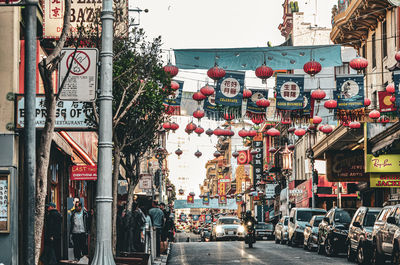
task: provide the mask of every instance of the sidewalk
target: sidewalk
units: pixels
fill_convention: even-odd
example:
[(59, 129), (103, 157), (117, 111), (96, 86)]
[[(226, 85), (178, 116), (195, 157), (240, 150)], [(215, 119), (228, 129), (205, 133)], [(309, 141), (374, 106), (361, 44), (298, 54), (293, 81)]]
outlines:
[(160, 258), (156, 258), (154, 261), (153, 265), (166, 265), (167, 263), (168, 257), (170, 253), (171, 248), (171, 244), (169, 241), (168, 246), (167, 253), (163, 255), (162, 253), (160, 256)]

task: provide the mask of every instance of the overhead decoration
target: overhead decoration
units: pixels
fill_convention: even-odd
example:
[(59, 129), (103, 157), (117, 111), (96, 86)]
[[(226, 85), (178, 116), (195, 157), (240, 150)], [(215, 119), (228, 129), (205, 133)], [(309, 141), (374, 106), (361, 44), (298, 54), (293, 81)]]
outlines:
[(223, 115), (223, 110), (221, 106), (217, 106), (217, 105), (215, 102), (215, 98), (216, 92), (214, 92), (214, 94), (210, 96), (206, 99), (205, 98), (203, 107), (206, 115), (208, 119), (217, 120), (221, 120)]
[(224, 132), (224, 129), (222, 129), (219, 127), (218, 127), (213, 131), (214, 135), (219, 136), (223, 136)]
[(192, 97), (192, 99), (196, 101), (200, 104), (200, 102), (207, 98), (205, 95), (204, 95), (199, 91), (197, 92), (195, 92)]
[[(379, 110), (381, 113), (385, 113), (391, 116), (395, 116), (395, 111), (396, 109), (394, 104), (395, 100), (395, 95), (394, 97), (392, 93), (395, 93), (393, 92), (388, 92), (387, 90), (385, 91), (378, 91), (379, 106)], [(393, 88), (394, 90), (394, 86), (393, 84)]]
[(364, 101), (364, 107), (367, 107), (371, 105), (371, 100), (369, 98), (365, 98)]
[(398, 62), (400, 62), (400, 51), (397, 51), (395, 54), (395, 60)]
[(221, 106), (224, 113), (234, 114), (237, 118), (241, 116), (241, 112), (243, 96), (244, 81), (245, 77), (245, 72), (233, 71), (228, 71), (224, 77), (218, 80), (216, 87), (216, 94), (215, 101), (216, 105)]
[(269, 150), (270, 153), (276, 153), (277, 151), (277, 149), (273, 147), (272, 146)]
[(248, 131), (244, 128), (242, 128), (238, 133), (239, 136), (243, 138), (246, 138), (248, 135)]
[(249, 89), (244, 89), (243, 92), (243, 99), (247, 99), (251, 97), (252, 95), (252, 91)]
[(215, 91), (215, 89), (207, 83), (207, 84), (200, 89), (200, 91), (204, 96), (208, 97), (214, 95)]
[(233, 120), (234, 118), (235, 120), (235, 116), (233, 114), (225, 113), (223, 116), (224, 119), (229, 122)]
[(205, 112), (203, 110), (199, 109), (197, 109), (197, 110), (193, 112), (193, 117), (199, 120), (205, 116)]
[(318, 102), (326, 97), (326, 93), (325, 91), (320, 89), (320, 88), (317, 89), (311, 92), (311, 98), (317, 101)]
[[(255, 90), (252, 90), (252, 94), (250, 98), (247, 101), (246, 111), (246, 115), (250, 118), (256, 118), (256, 120), (261, 120), (261, 122), (265, 120), (266, 114), (266, 107), (260, 106), (257, 103), (259, 100), (264, 99), (263, 104), (264, 104), (269, 106), (269, 102), (264, 102), (267, 100), (268, 96), (268, 91), (264, 89), (259, 89)], [(260, 101), (259, 104), (261, 103)]]
[(248, 131), (247, 136), (252, 138), (256, 136), (257, 135), (257, 131), (252, 129)]
[(232, 153), (232, 155), (235, 159), (236, 158), (239, 156), (239, 152), (235, 151)]
[(191, 121), (188, 125), (187, 123), (186, 129), (185, 131), (189, 134), (191, 134), (197, 127), (197, 125), (192, 122)]
[(301, 128), (297, 129), (294, 131), (294, 133), (295, 135), (300, 137), (304, 135), (305, 135), (306, 131), (305, 129)]
[(197, 150), (194, 155), (198, 158), (202, 156), (202, 152), (201, 152), (198, 150)]
[(352, 129), (359, 129), (361, 127), (361, 123), (357, 121), (352, 121), (351, 123), (350, 121), (349, 127)]
[(368, 65), (368, 60), (362, 57), (358, 56), (357, 57), (351, 60), (349, 64), (350, 67), (355, 70), (360, 71), (365, 69)]
[(166, 131), (169, 131), (171, 128), (171, 123), (169, 122), (164, 122), (162, 126)]
[(321, 126), (323, 127), (319, 130), (322, 132), (326, 134), (328, 134), (332, 132), (333, 130), (332, 126), (327, 124), (328, 125)]
[(179, 89), (173, 94), (169, 96), (168, 97), (168, 98), (164, 100), (164, 103), (163, 103), (166, 108), (166, 110), (167, 114), (174, 115), (180, 115), (180, 108), (181, 104), (183, 87), (184, 83), (183, 81), (172, 81), (178, 83), (179, 85)]
[(365, 110), (364, 89), (364, 75), (343, 75), (336, 77), (336, 89), (335, 93), (337, 97), (337, 104), (338, 102), (337, 111), (337, 116), (338, 120), (347, 124), (355, 120), (362, 120), (365, 115)]
[(169, 61), (167, 65), (163, 67), (164, 71), (165, 72), (170, 75), (171, 78), (175, 77), (178, 73), (179, 71), (178, 66), (177, 68), (174, 64), (173, 66)]
[(267, 130), (266, 133), (268, 135), (272, 137), (280, 136), (281, 132), (280, 134), (280, 131), (275, 128), (271, 128)]
[(204, 132), (210, 137), (214, 134), (214, 130), (213, 130), (210, 128), (206, 130), (208, 131)]
[(264, 117), (260, 116), (253, 116), (251, 119), (251, 120), (254, 124), (258, 125), (264, 122)]
[(215, 151), (214, 154), (213, 154), (215, 158), (217, 158), (221, 156), (221, 153), (219, 151)]
[(172, 121), (170, 128), (171, 130), (175, 132), (179, 127), (179, 125), (177, 123), (173, 122)]
[(317, 74), (322, 70), (322, 67), (320, 63), (312, 59), (312, 60), (304, 64), (303, 68), (304, 72), (308, 74), (312, 77), (313, 77)]
[(197, 128), (193, 131), (200, 137), (203, 132), (204, 134), (204, 130), (200, 125), (198, 126), (197, 127)]
[[(400, 73), (399, 71), (395, 71), (397, 72), (394, 72), (392, 78), (394, 82), (395, 90), (394, 97), (395, 95), (395, 105), (397, 108), (398, 113), (400, 110), (400, 88), (399, 90), (400, 82)], [(400, 53), (398, 52), (397, 52), (396, 55)]]
[(222, 68), (218, 67), (219, 66), (215, 63), (214, 67), (210, 68), (207, 72), (208, 77), (214, 80), (215, 81), (217, 81), (224, 77), (226, 75), (226, 71)]
[(170, 84), (172, 90), (176, 91), (177, 90), (178, 90), (180, 86), (178, 82), (172, 80), (171, 82), (171, 86)]
[(265, 80), (269, 78), (273, 75), (273, 71), (271, 67), (266, 66), (266, 64), (264, 61), (263, 65), (260, 66), (256, 68), (255, 73), (255, 75), (259, 78), (263, 80)]
[(288, 130), (289, 133), (295, 133), (293, 132), (297, 129), (294, 127), (290, 127)]
[(175, 154), (179, 157), (181, 154), (182, 156), (183, 151), (179, 148), (175, 151)]
[(316, 124), (317, 125), (321, 123), (322, 122), (322, 118), (318, 116), (314, 116), (312, 119), (313, 124)]
[(324, 102), (324, 107), (330, 110), (336, 109), (337, 107), (337, 101), (333, 99), (331, 99)]
[(386, 92), (394, 94), (392, 93), (395, 93), (395, 87), (393, 83), (387, 85), (385, 91), (386, 89)]
[(178, 191), (179, 195), (183, 195), (184, 194), (184, 190), (183, 189), (179, 189)]
[(369, 117), (374, 120), (377, 120), (381, 115), (379, 111), (377, 110), (373, 110), (369, 113)]

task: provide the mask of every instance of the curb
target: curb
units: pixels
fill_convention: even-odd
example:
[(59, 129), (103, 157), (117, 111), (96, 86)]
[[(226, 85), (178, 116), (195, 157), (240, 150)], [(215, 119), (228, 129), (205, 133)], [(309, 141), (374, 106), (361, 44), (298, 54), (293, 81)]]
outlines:
[(169, 241), (167, 251), (168, 252), (164, 255), (160, 255), (160, 258), (155, 260), (153, 264), (154, 265), (166, 265), (167, 263), (171, 248), (171, 244)]

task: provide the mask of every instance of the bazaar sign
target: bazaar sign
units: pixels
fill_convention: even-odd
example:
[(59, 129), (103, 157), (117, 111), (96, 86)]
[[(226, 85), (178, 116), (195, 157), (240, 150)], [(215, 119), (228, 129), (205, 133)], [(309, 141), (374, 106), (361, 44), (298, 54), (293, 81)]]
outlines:
[(394, 155), (381, 155), (377, 157), (375, 157), (372, 155), (367, 155), (366, 158), (366, 172), (382, 173), (383, 172), (400, 172), (400, 155), (392, 154)]
[(370, 187), (379, 188), (400, 188), (400, 174), (370, 174)]

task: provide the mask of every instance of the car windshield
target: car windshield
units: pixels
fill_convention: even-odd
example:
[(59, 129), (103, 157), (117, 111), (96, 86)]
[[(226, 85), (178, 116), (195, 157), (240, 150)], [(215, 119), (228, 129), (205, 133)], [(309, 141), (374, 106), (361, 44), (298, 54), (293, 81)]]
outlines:
[(311, 220), (312, 216), (316, 215), (320, 215), (324, 212), (316, 211), (298, 211), (297, 214), (297, 221), (309, 222)]
[(340, 210), (336, 211), (334, 219), (335, 219), (335, 222), (343, 223), (344, 224), (348, 224), (350, 223), (352, 218), (350, 213), (344, 210)]
[(318, 227), (322, 220), (322, 216), (321, 218), (315, 218), (313, 225), (314, 227)]
[(229, 218), (222, 218), (224, 219), (220, 219), (218, 220), (219, 224), (240, 224), (240, 223), (239, 219)]
[(273, 229), (273, 225), (271, 224), (256, 224), (255, 227), (257, 229)]
[(368, 211), (364, 219), (364, 226), (370, 227), (374, 226), (375, 221), (379, 212), (372, 211)]
[(284, 221), (284, 225), (287, 226), (288, 224), (288, 218), (285, 218)]

